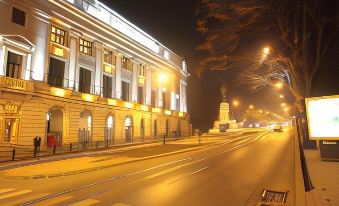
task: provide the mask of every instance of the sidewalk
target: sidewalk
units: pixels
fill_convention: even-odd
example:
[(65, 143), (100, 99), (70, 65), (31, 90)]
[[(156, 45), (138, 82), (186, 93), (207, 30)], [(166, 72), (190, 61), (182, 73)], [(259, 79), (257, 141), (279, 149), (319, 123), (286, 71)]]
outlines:
[[(323, 201), (325, 206), (329, 205), (334, 206), (339, 205), (339, 162), (321, 161), (320, 156), (320, 150), (304, 150), (305, 156), (307, 163), (308, 168), (313, 185), (320, 193), (324, 199)], [(329, 198), (329, 201), (325, 200)]]
[(214, 138), (203, 140), (203, 144), (199, 145), (196, 138), (189, 138), (176, 141), (168, 141), (165, 146), (161, 143), (157, 143), (142, 145), (138, 145), (127, 147), (123, 147), (116, 149), (94, 152), (89, 152), (84, 154), (80, 154), (74, 157), (70, 157), (56, 160), (41, 161), (35, 164), (11, 169), (6, 169), (0, 172), (0, 176), (12, 179), (26, 179), (49, 178), (61, 176), (66, 176), (102, 169), (128, 163), (173, 154), (181, 153), (200, 149), (214, 143), (217, 143), (222, 139), (218, 138)]

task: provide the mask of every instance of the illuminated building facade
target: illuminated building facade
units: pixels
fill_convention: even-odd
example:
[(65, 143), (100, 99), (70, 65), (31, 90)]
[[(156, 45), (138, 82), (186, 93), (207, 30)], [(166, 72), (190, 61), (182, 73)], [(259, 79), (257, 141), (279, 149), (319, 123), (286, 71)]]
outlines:
[(166, 136), (175, 137), (189, 135), (191, 130), (186, 102), (186, 80), (188, 76), (186, 62), (177, 55), (146, 33), (97, 0), (0, 0), (0, 7), (0, 116), (0, 143), (11, 144), (32, 145), (32, 139), (36, 136), (42, 137), (42, 144), (46, 144), (48, 137), (52, 137), (60, 144), (89, 141), (111, 141), (118, 143), (143, 142)]

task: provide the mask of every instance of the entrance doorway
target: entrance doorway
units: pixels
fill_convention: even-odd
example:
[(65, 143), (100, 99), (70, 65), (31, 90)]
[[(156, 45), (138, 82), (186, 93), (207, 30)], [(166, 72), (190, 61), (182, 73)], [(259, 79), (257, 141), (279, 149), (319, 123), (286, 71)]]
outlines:
[(132, 117), (128, 116), (125, 119), (125, 142), (128, 143), (132, 143), (133, 141), (133, 121)]
[(105, 137), (104, 138), (105, 142), (110, 145), (113, 144), (114, 144), (114, 120), (112, 115), (109, 115), (106, 121), (105, 133)]
[(169, 137), (170, 133), (170, 122), (168, 118), (166, 121), (166, 137)]
[(158, 133), (157, 124), (157, 120), (154, 120), (154, 126), (153, 130), (154, 128), (153, 135), (154, 139), (157, 139), (158, 137)]
[(144, 119), (141, 119), (140, 132), (140, 142), (144, 142), (145, 132), (145, 126)]
[(92, 118), (91, 114), (89, 110), (84, 110), (80, 115), (79, 131), (78, 136), (78, 142), (85, 148), (87, 148), (89, 145), (91, 141), (92, 123)]
[(63, 114), (61, 110), (59, 109), (52, 109), (47, 113), (46, 118), (46, 132), (47, 136), (46, 138), (47, 142), (47, 146), (54, 146), (52, 145), (61, 146), (62, 144), (63, 122)]
[(4, 143), (17, 144), (18, 135), (19, 129), (19, 122), (20, 122), (19, 118), (5, 118), (5, 124), (4, 139)]

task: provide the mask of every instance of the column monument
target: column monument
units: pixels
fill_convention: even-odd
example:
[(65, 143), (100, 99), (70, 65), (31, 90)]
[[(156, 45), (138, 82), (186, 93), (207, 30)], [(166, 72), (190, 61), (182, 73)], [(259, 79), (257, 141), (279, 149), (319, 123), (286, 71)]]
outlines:
[(213, 130), (212, 128), (211, 130), (210, 128), (209, 133), (215, 133), (226, 132), (227, 129), (233, 128), (237, 128), (237, 125), (235, 120), (230, 120), (229, 117), (229, 103), (227, 103), (226, 95), (227, 89), (228, 88), (224, 85), (222, 85), (220, 89), (222, 99), (220, 104), (219, 111), (219, 116), (218, 120), (214, 122)]

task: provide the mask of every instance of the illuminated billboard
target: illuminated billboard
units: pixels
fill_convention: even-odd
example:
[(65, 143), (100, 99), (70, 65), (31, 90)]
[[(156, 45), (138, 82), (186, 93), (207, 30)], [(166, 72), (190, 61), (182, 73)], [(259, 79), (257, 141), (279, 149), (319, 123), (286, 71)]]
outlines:
[(313, 140), (339, 140), (339, 95), (334, 96), (330, 96), (310, 98), (306, 98), (306, 107), (308, 122), (309, 134), (309, 138)]

